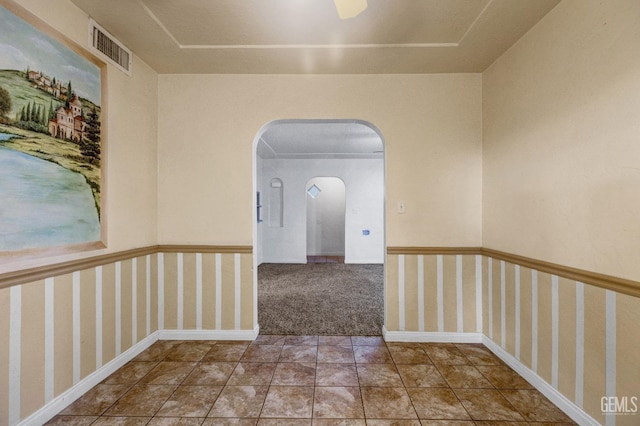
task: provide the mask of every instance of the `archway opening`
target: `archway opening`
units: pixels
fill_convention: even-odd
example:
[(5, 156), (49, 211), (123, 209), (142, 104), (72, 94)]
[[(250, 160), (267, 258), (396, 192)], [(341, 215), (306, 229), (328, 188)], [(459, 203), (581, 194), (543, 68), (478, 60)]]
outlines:
[[(359, 120), (279, 120), (264, 125), (254, 140), (254, 187), (256, 195), (254, 230), (254, 285), (255, 315), (262, 334), (322, 334), (381, 335), (384, 318), (384, 272), (385, 250), (384, 189), (384, 144), (380, 133), (372, 124)], [(344, 269), (325, 270), (322, 280), (311, 277), (311, 266), (319, 267), (314, 260), (325, 257), (333, 263), (340, 263)], [(349, 324), (327, 325), (326, 318), (351, 318)], [(336, 298), (332, 306), (317, 308), (331, 298), (322, 297), (322, 291)], [(341, 185), (342, 201), (332, 192)], [(370, 291), (372, 296), (358, 297), (364, 288)], [(347, 278), (339, 277), (348, 268), (352, 269)], [(359, 315), (358, 309), (372, 313)], [(341, 213), (329, 213), (337, 207)], [(347, 284), (334, 286), (337, 280)], [(315, 308), (318, 318), (311, 318)], [(298, 313), (296, 304), (303, 307)], [(300, 323), (307, 323), (302, 329)]]

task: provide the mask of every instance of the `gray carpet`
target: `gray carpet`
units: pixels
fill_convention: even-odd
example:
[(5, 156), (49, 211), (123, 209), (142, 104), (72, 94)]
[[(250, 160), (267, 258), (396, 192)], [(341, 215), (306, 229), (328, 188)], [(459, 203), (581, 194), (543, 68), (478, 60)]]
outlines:
[(258, 269), (258, 320), (261, 334), (296, 335), (380, 335), (383, 323), (383, 265), (339, 264), (261, 264)]

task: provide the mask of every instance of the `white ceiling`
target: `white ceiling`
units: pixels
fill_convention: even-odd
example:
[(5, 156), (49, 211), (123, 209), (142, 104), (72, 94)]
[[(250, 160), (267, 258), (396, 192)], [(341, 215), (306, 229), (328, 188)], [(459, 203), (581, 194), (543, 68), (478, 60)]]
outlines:
[(356, 18), (339, 20), (333, 0), (71, 0), (110, 32), (159, 73), (350, 74), (397, 73), (482, 72), (561, 0), (368, 0), (368, 8)]
[(383, 143), (377, 132), (368, 126), (356, 121), (284, 121), (271, 124), (262, 135), (257, 145), (257, 155), (264, 159), (280, 158), (285, 159), (310, 159), (383, 158)]

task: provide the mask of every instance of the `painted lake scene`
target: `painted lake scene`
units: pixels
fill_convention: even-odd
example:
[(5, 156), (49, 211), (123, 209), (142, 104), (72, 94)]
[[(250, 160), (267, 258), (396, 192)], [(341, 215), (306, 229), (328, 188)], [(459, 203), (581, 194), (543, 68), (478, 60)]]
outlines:
[(97, 65), (31, 25), (0, 5), (0, 126), (0, 253), (97, 242), (101, 239), (100, 183), (101, 172), (101, 70)]

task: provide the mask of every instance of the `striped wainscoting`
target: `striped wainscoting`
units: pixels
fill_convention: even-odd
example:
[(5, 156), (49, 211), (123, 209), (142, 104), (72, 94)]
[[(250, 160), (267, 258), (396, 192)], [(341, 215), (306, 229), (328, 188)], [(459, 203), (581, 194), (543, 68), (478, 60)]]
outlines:
[(158, 292), (164, 295), (159, 308), (158, 320), (161, 339), (239, 339), (252, 340), (257, 333), (257, 319), (254, 308), (257, 303), (253, 279), (253, 256), (249, 248), (248, 252), (241, 253), (228, 251), (203, 253), (178, 251), (158, 253), (159, 270), (158, 283)]
[[(640, 421), (640, 343), (640, 298), (636, 297), (640, 287), (637, 283), (513, 256), (487, 249), (475, 248), (448, 249), (427, 248), (389, 248), (387, 254), (385, 336), (387, 340), (442, 341), (479, 341), (485, 344), (576, 420), (580, 424), (637, 425)], [(603, 397), (610, 397), (606, 402), (618, 402), (617, 413), (603, 414)]]
[[(140, 249), (0, 275), (0, 340), (6, 343), (0, 346), (0, 425), (41, 424), (158, 339), (253, 339), (257, 334), (257, 293), (251, 246), (154, 246)], [(482, 342), (581, 424), (635, 425), (640, 418), (631, 399), (640, 397), (640, 297), (640, 284), (480, 248), (388, 248), (386, 265), (385, 340)], [(605, 410), (617, 402), (617, 415), (603, 413), (602, 397), (611, 397)]]
[(386, 278), (385, 340), (410, 340), (417, 339), (423, 341), (430, 338), (437, 341), (450, 339), (458, 341), (465, 338), (469, 341), (480, 341), (483, 328), (482, 315), (482, 256), (470, 254), (431, 254), (427, 252), (423, 254), (391, 254), (387, 255)]
[(0, 275), (0, 341), (4, 342), (0, 347), (0, 425), (32, 424), (40, 425), (158, 339), (235, 339), (250, 340), (257, 336), (251, 247), (206, 247), (154, 246), (146, 248), (71, 262), (54, 266)]

